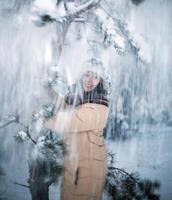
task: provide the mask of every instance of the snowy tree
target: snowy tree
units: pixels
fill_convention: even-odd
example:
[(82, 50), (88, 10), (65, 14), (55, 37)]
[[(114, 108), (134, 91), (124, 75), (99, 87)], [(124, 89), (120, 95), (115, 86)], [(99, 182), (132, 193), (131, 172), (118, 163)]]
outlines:
[(111, 45), (116, 49), (119, 54), (124, 54), (127, 50), (127, 44), (134, 50), (137, 57), (142, 61), (149, 64), (151, 58), (150, 57), (149, 47), (144, 40), (140, 35), (132, 31), (129, 24), (119, 18), (116, 18), (111, 15), (109, 10), (106, 9), (107, 3), (99, 0), (92, 0), (85, 2), (87, 3), (82, 3), (82, 1), (58, 1), (56, 2), (52, 0), (50, 1), (46, 1), (36, 0), (32, 8), (32, 12), (33, 14), (31, 18), (37, 26), (43, 26), (49, 23), (55, 23), (57, 26), (57, 40), (55, 44), (57, 49), (56, 53), (57, 59), (59, 59), (66, 36), (70, 26), (74, 22), (78, 22), (78, 26), (80, 26), (79, 22), (84, 23), (88, 25), (91, 24), (96, 32), (103, 37), (102, 42), (105, 48)]
[[(96, 1), (89, 1), (85, 3), (81, 1), (61, 1), (56, 3), (55, 1), (48, 1), (48, 3), (44, 3), (40, 0), (34, 2), (32, 9), (32, 16), (31, 18), (36, 25), (41, 27), (49, 23), (53, 23), (56, 27), (57, 37), (53, 45), (54, 59), (53, 63), (58, 72), (60, 58), (65, 42), (68, 38), (68, 32), (72, 24), (75, 23), (77, 28), (73, 34), (80, 34), (79, 40), (84, 37), (88, 42), (88, 48), (89, 56), (94, 57), (98, 57), (103, 60), (104, 64), (107, 66), (109, 62), (107, 55), (113, 48), (120, 56), (124, 56), (131, 52), (135, 55), (136, 62), (139, 62), (147, 67), (151, 61), (151, 49), (145, 40), (140, 34), (136, 33), (133, 29), (132, 25), (119, 15), (116, 14), (115, 5), (113, 5), (110, 9), (108, 5), (112, 5), (112, 2)], [(127, 129), (131, 126), (131, 122), (124, 120), (120, 126), (124, 131), (124, 135)], [(83, 25), (89, 28), (88, 34), (80, 31)], [(128, 104), (130, 111), (126, 116), (128, 119), (131, 118), (131, 108), (132, 106)], [(143, 1), (133, 1), (137, 5)], [(132, 89), (125, 88), (129, 91)], [(110, 71), (114, 71), (111, 68)], [(118, 126), (115, 122), (116, 126)]]
[[(113, 6), (113, 15), (108, 5), (112, 5), (113, 1), (108, 2), (99, 0), (92, 0), (86, 1), (78, 0), (74, 1), (70, 0), (65, 0), (57, 1), (49, 0), (45, 1), (41, 0), (36, 0), (30, 4), (31, 8), (29, 15), (32, 22), (41, 29), (49, 24), (56, 26), (56, 35), (52, 45), (52, 57), (51, 66), (48, 66), (50, 75), (44, 81), (48, 90), (52, 90), (59, 93), (63, 96), (66, 90), (66, 86), (59, 71), (60, 59), (68, 39), (68, 34), (71, 26), (75, 23), (77, 28), (73, 34), (80, 40), (83, 37), (88, 37), (81, 30), (83, 25), (88, 27), (90, 31), (89, 34), (88, 47), (92, 57), (97, 57), (104, 59), (105, 65), (108, 65), (108, 60), (104, 52), (115, 50), (119, 56), (125, 56), (131, 52), (135, 55), (135, 60), (145, 66), (147, 66), (151, 61), (151, 52), (149, 46), (145, 41), (143, 37), (134, 31), (128, 22), (123, 18), (115, 13), (115, 3)], [(27, 140), (31, 141), (32, 149), (30, 152), (29, 169), (30, 174), (29, 181), (29, 187), (31, 191), (33, 199), (38, 199), (43, 194), (45, 199), (48, 199), (48, 189), (51, 184), (56, 181), (60, 173), (63, 163), (63, 156), (65, 152), (62, 140), (54, 137), (53, 133), (49, 130), (42, 130), (41, 123), (42, 118), (47, 118), (53, 115), (56, 101), (52, 99), (50, 107), (47, 105), (35, 114), (30, 125), (26, 126), (20, 121), (20, 116), (16, 115), (11, 115), (1, 121), (0, 126), (2, 128), (14, 122), (24, 127), (16, 134), (15, 139), (21, 142)], [(129, 128), (130, 124), (128, 119), (130, 115), (131, 105), (130, 104), (127, 108), (125, 99), (129, 97), (125, 97), (124, 90), (122, 89), (116, 104), (117, 112), (116, 120), (122, 124), (122, 132)], [(141, 107), (143, 115), (145, 114), (144, 105), (146, 108), (146, 103), (141, 101), (142, 103)], [(137, 5), (143, 1), (131, 1)], [(56, 175), (54, 171), (60, 172)], [(48, 160), (51, 156), (53, 160)], [(46, 173), (41, 174), (41, 170)], [(58, 145), (56, 145), (58, 140)]]

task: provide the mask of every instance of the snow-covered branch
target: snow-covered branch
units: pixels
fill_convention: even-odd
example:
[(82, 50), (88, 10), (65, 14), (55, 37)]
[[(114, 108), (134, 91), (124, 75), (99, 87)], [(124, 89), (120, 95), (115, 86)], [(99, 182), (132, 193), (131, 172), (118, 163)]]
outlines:
[(37, 143), (32, 137), (30, 131), (30, 126), (27, 126), (23, 124), (23, 123), (18, 120), (18, 122), (17, 123), (23, 127), (23, 130), (21, 130), (14, 136), (16, 140), (22, 142), (26, 140), (28, 137), (32, 142), (33, 144), (37, 144)]
[(32, 7), (31, 12), (32, 14), (31, 19), (36, 25), (41, 26), (45, 25), (48, 22), (55, 22), (62, 23), (68, 21), (72, 21), (82, 13), (85, 12), (90, 9), (97, 6), (101, 0), (90, 0), (82, 5), (76, 6), (75, 3), (67, 2), (64, 0), (57, 4), (53, 3), (55, 2), (51, 0), (49, 1), (48, 1), (39, 0), (35, 1)]
[(123, 21), (119, 19), (117, 19), (112, 16), (102, 7), (99, 8), (94, 11), (96, 15), (98, 20), (101, 25), (101, 27), (104, 32), (105, 43), (111, 45), (112, 43), (119, 54), (123, 54), (125, 53), (127, 48), (127, 44), (129, 45), (134, 52), (138, 58), (138, 59), (147, 64), (151, 62), (151, 49), (150, 47), (145, 40), (141, 35), (132, 30), (130, 24)]
[(76, 17), (77, 17), (82, 13), (92, 8), (97, 6), (100, 2), (102, 0), (89, 0), (89, 1), (75, 8), (74, 7), (72, 11), (72, 8), (69, 12), (69, 14), (70, 12), (69, 17), (73, 19)]
[(6, 127), (11, 124), (14, 123), (16, 123), (23, 127), (24, 130), (20, 130), (15, 136), (15, 140), (16, 139), (19, 141), (23, 141), (27, 138), (29, 138), (35, 145), (36, 143), (36, 141), (31, 137), (30, 133), (29, 126), (24, 125), (21, 121), (20, 123), (20, 117), (17, 115), (10, 115), (6, 116), (0, 120), (0, 128), (2, 128)]
[(118, 53), (125, 53), (126, 48), (125, 39), (120, 31), (116, 25), (112, 17), (111, 17), (101, 8), (99, 8), (95, 10), (95, 13), (97, 17), (98, 22), (99, 22), (104, 33), (104, 41), (107, 45), (107, 42), (110, 46), (112, 44), (114, 46)]

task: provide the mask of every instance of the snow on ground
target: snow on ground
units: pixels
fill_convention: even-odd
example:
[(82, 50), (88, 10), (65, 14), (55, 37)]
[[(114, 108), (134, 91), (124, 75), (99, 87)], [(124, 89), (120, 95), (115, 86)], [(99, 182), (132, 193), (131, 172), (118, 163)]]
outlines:
[[(171, 200), (172, 192), (172, 185), (171, 187), (172, 179), (172, 167), (171, 169), (172, 161), (172, 156), (171, 152), (172, 146), (172, 128), (160, 126), (155, 126), (157, 127), (150, 126), (146, 126), (141, 128), (139, 133), (132, 138), (124, 141), (118, 141), (114, 142), (108, 141), (108, 148), (115, 153), (115, 166), (120, 167), (125, 169), (129, 172), (137, 171), (141, 176), (141, 178), (145, 178), (153, 180), (158, 180), (161, 184), (160, 195), (161, 193), (161, 200)], [(6, 186), (6, 195), (2, 196), (12, 200), (30, 200), (31, 196), (28, 189), (11, 183), (11, 180), (16, 181), (20, 183), (27, 184), (28, 173), (27, 162), (25, 158), (25, 154), (19, 154), (18, 158), (11, 164), (5, 161), (4, 166), (6, 166), (5, 171), (8, 176), (8, 180), (0, 183), (1, 188)], [(60, 195), (59, 188), (60, 185), (61, 184), (50, 186), (50, 200), (58, 200)], [(20, 150), (22, 151), (22, 147)]]
[(160, 190), (161, 200), (171, 200), (172, 192), (172, 167), (171, 169), (172, 163), (172, 156), (171, 152), (172, 146), (172, 128), (160, 126), (155, 127), (151, 126), (146, 126), (141, 128), (140, 133), (132, 138), (125, 141), (108, 142), (108, 147), (115, 155), (115, 166), (118, 167), (123, 168), (130, 172), (136, 171), (140, 174), (143, 179), (157, 180), (160, 182), (161, 186)]

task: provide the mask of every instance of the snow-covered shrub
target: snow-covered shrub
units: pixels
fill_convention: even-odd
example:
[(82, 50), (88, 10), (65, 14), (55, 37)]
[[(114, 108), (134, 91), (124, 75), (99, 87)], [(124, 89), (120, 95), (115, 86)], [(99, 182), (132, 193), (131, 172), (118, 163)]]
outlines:
[(53, 132), (50, 130), (46, 130), (44, 135), (39, 137), (36, 144), (35, 143), (30, 152), (29, 163), (29, 177), (28, 182), (30, 186), (30, 190), (32, 195), (32, 199), (34, 200), (43, 198), (48, 199), (49, 191), (49, 186), (53, 183), (57, 183), (61, 174), (63, 170), (64, 160), (64, 155), (66, 151), (65, 144), (64, 140), (57, 133)]
[(129, 173), (122, 169), (114, 167), (114, 155), (110, 153), (109, 154), (109, 155), (111, 162), (109, 162), (108, 167), (108, 171), (105, 186), (104, 192), (108, 198), (106, 199), (111, 200), (159, 200), (160, 198), (159, 193), (158, 195), (157, 191), (160, 187), (160, 183), (158, 181), (142, 180), (137, 173)]

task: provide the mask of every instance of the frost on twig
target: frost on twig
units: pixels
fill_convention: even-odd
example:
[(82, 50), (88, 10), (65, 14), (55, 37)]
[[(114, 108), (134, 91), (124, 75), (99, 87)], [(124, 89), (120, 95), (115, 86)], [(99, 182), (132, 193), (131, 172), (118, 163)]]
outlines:
[(30, 127), (28, 126), (24, 126), (26, 125), (20, 124), (22, 125), (24, 130), (20, 130), (14, 137), (15, 137), (16, 141), (20, 142), (24, 142), (27, 138), (30, 139), (33, 144), (34, 144), (38, 143), (33, 139), (31, 134)]
[(24, 142), (27, 138), (28, 136), (26, 132), (22, 130), (20, 131), (14, 136), (17, 141), (20, 142)]

